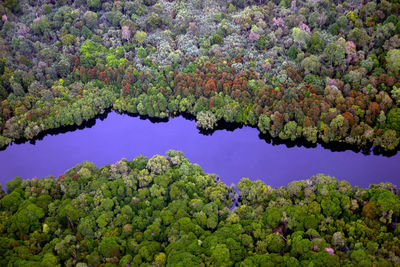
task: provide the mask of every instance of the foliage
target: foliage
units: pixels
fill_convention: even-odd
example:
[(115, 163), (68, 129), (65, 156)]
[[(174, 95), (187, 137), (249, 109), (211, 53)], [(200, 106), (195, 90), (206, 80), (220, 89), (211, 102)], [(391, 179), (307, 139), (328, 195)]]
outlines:
[(234, 200), (232, 190), (215, 179), (215, 175), (206, 174), (197, 164), (191, 164), (180, 151), (168, 151), (166, 156), (157, 155), (150, 158), (138, 155), (132, 162), (124, 159), (114, 164), (98, 168), (93, 163), (83, 162), (56, 178), (52, 177), (24, 181), (18, 177), (7, 183), (8, 193), (0, 197), (0, 242), (0, 265), (36, 265), (40, 266), (59, 265), (85, 266), (92, 265), (157, 265), (161, 266), (211, 265), (215, 266), (292, 265), (323, 265), (330, 266), (364, 264), (377, 265), (397, 265), (399, 256), (398, 246), (399, 230), (391, 225), (399, 216), (400, 200), (396, 194), (396, 187), (390, 184), (371, 185), (369, 189), (353, 188), (346, 182), (322, 175), (315, 176), (305, 181), (295, 181), (284, 187), (273, 189), (258, 180), (254, 182), (244, 177), (238, 184), (239, 200), (237, 208), (229, 210)]
[[(0, 79), (0, 148), (20, 138), (32, 139), (44, 131), (74, 124), (78, 125), (111, 107), (120, 112), (126, 112), (160, 118), (173, 117), (179, 112), (204, 119), (198, 126), (213, 130), (219, 120), (257, 126), (263, 134), (282, 139), (304, 138), (310, 142), (341, 142), (361, 148), (367, 148), (374, 145), (385, 150), (395, 149), (399, 133), (391, 118), (386, 121), (386, 115), (399, 104), (399, 9), (394, 1), (368, 2), (361, 6), (337, 0), (334, 7), (323, 1), (243, 1), (193, 1), (102, 1), (98, 0), (48, 1), (38, 9), (35, 1), (7, 1), (1, 6)], [(92, 81), (95, 85), (97, 96), (93, 95)]]
[(395, 73), (398, 73), (400, 70), (400, 50), (398, 49), (393, 49), (388, 52), (386, 58), (388, 64), (387, 66), (389, 70)]
[(81, 57), (80, 56), (80, 61), (84, 67), (94, 67), (99, 56), (101, 57), (106, 51), (105, 47), (102, 45), (98, 43), (91, 40), (86, 40), (82, 45), (80, 49)]
[(208, 111), (202, 111), (198, 113), (196, 117), (196, 124), (198, 128), (208, 130), (212, 130), (215, 126), (217, 121), (216, 117), (212, 112)]
[(392, 129), (399, 131), (400, 131), (400, 108), (393, 108), (388, 112), (387, 117), (388, 126)]

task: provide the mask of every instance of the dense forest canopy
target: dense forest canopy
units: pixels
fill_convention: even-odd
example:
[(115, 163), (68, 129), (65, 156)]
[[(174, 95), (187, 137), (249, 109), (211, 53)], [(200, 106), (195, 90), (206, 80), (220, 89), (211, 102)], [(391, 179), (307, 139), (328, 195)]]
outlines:
[(170, 150), (163, 156), (157, 155), (152, 157), (138, 156), (132, 161), (124, 159), (116, 163), (99, 168), (89, 162), (82, 162), (58, 177), (49, 176), (41, 179), (23, 180), (19, 176), (7, 182), (7, 195), (0, 189), (0, 266), (7, 266), (340, 266), (398, 266), (400, 262), (400, 224), (396, 223), (400, 214), (400, 201), (396, 187), (389, 183), (371, 186), (367, 189), (352, 187), (348, 182), (319, 174), (306, 180), (292, 182), (286, 187), (273, 188), (259, 181), (254, 181), (244, 178), (238, 183), (239, 197), (238, 207), (231, 209), (237, 194), (232, 187), (225, 186), (215, 174), (206, 174), (199, 165), (190, 163), (181, 152)]
[(310, 143), (323, 142), (341, 142), (360, 147), (376, 146), (385, 151), (398, 149), (400, 132), (400, 23), (399, 19), (400, 3), (396, 0), (384, 1), (278, 0), (271, 1), (241, 0), (192, 0), (135, 0), (131, 1), (91, 0), (6, 0), (0, 4), (0, 148), (20, 138), (31, 139), (44, 131), (74, 124), (78, 125), (111, 107), (118, 111), (163, 118), (185, 113), (196, 117), (198, 127), (207, 130), (214, 129), (219, 121), (234, 122), (258, 127), (261, 133), (285, 140), (303, 139)]
[[(400, 140), (400, 3), (396, 0), (383, 1), (279, 0), (269, 1), (247, 0), (120, 0), (4, 0), (0, 5), (0, 149), (17, 140), (31, 139), (48, 130), (82, 123), (110, 109), (157, 118), (188, 114), (195, 117), (199, 128), (212, 131), (221, 121), (257, 126), (261, 133), (284, 140), (303, 139), (308, 142), (340, 142), (363, 148), (373, 145), (384, 151), (397, 150)], [(99, 168), (89, 162), (83, 162), (58, 177), (27, 180), (17, 177), (7, 182), (7, 193), (0, 189), (0, 266), (321, 266), (400, 266), (400, 200), (396, 186), (384, 183), (363, 189), (324, 175), (317, 175), (307, 180), (291, 182), (287, 187), (272, 188), (262, 182), (244, 178), (238, 184), (238, 204), (233, 208), (237, 195), (235, 188), (224, 185), (215, 174), (206, 174), (199, 165), (190, 163), (181, 152), (171, 150), (164, 156), (138, 156), (132, 161), (125, 160)]]

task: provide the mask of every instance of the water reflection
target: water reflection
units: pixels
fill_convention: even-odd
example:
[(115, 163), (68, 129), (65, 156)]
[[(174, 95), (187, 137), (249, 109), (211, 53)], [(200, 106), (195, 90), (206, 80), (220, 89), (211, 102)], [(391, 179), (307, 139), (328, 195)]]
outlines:
[(170, 149), (181, 150), (192, 162), (200, 164), (206, 172), (219, 174), (225, 184), (237, 183), (242, 176), (261, 180), (272, 186), (287, 185), (290, 181), (309, 178), (318, 172), (348, 180), (351, 184), (366, 187), (371, 183), (388, 182), (398, 184), (397, 174), (400, 173), (399, 154), (389, 157), (379, 155), (358, 153), (341, 146), (331, 146), (326, 149), (320, 144), (314, 145), (303, 142), (283, 142), (260, 135), (257, 129), (234, 124), (220, 125), (217, 131), (200, 134), (193, 120), (180, 117), (168, 120), (157, 120), (152, 122), (146, 118), (121, 115), (112, 112), (90, 121), (82, 127), (63, 128), (59, 131), (52, 131), (42, 135), (31, 143), (13, 144), (6, 149), (0, 152), (0, 177), (2, 184), (18, 175), (24, 178), (43, 177), (50, 174), (57, 176), (81, 161), (87, 160), (92, 161), (98, 166), (113, 163), (123, 158), (132, 159), (139, 154), (150, 156), (157, 154), (163, 154)]

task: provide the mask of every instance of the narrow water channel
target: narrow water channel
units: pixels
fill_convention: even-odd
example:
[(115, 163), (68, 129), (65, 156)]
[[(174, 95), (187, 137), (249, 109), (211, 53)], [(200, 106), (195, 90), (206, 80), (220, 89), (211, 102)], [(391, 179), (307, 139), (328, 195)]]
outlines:
[(400, 162), (400, 157), (399, 153), (391, 157), (364, 154), (351, 151), (334, 152), (319, 145), (315, 148), (295, 147), (289, 148), (284, 145), (272, 145), (259, 138), (259, 130), (249, 127), (244, 127), (233, 131), (219, 130), (210, 135), (201, 135), (194, 122), (180, 117), (171, 119), (167, 122), (153, 123), (148, 120), (110, 112), (105, 120), (97, 119), (93, 127), (55, 135), (48, 135), (32, 144), (28, 142), (21, 144), (12, 144), (0, 153), (0, 181), (5, 189), (5, 182), (17, 176), (27, 179), (35, 177), (41, 178), (50, 175), (58, 176), (78, 163), (87, 160), (94, 162), (98, 167), (116, 162), (123, 158), (131, 160), (139, 154), (150, 156), (157, 154), (163, 155), (170, 149), (182, 151), (191, 162), (199, 164), (206, 172), (218, 174), (223, 182), (228, 185), (236, 183), (243, 177), (247, 177), (253, 180), (259, 179), (274, 187), (285, 185), (294, 180), (306, 179), (315, 174), (321, 173), (349, 181), (354, 186), (366, 187), (371, 183), (390, 182), (399, 186)]

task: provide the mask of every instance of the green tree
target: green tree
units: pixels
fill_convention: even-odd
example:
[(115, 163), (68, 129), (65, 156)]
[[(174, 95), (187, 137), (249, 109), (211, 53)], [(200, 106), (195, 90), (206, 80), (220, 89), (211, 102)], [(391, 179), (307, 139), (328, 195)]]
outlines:
[(217, 245), (211, 249), (212, 253), (211, 258), (214, 266), (227, 266), (231, 265), (230, 255), (230, 251), (229, 250), (226, 246), (225, 244), (219, 244)]
[(332, 65), (336, 66), (343, 63), (343, 62), (345, 55), (345, 48), (340, 45), (336, 43), (329, 43), (325, 49), (323, 54), (327, 61)]
[(306, 72), (317, 74), (320, 72), (321, 65), (319, 57), (318, 57), (314, 55), (311, 55), (302, 60), (301, 64), (303, 68), (304, 68)]
[(46, 16), (41, 16), (41, 17), (33, 22), (32, 27), (33, 31), (37, 34), (41, 34), (43, 35), (49, 30), (50, 24)]
[(9, 212), (14, 212), (18, 210), (19, 205), (23, 202), (23, 200), (20, 194), (15, 191), (11, 191), (13, 192), (9, 193), (3, 197), (0, 201), (1, 206), (5, 209), (11, 211)]
[(263, 217), (263, 222), (270, 228), (278, 227), (282, 220), (282, 217), (283, 213), (281, 209), (274, 207), (266, 210)]
[(147, 33), (143, 31), (138, 30), (138, 32), (137, 30), (134, 36), (134, 38), (139, 44), (143, 44), (147, 36)]
[(298, 48), (294, 45), (293, 45), (288, 49), (287, 53), (290, 58), (294, 60), (297, 58), (298, 52)]
[(98, 57), (104, 57), (105, 53), (106, 53), (106, 49), (103, 45), (98, 43), (91, 40), (86, 40), (82, 45), (80, 49), (81, 56), (80, 57), (80, 61), (83, 66), (88, 67), (94, 67), (96, 64)]
[(324, 44), (324, 43), (319, 33), (320, 32), (315, 31), (311, 36), (310, 40), (310, 44), (309, 49), (311, 53), (318, 53), (322, 51)]
[(356, 27), (349, 32), (348, 37), (349, 40), (354, 42), (358, 47), (361, 47), (368, 43), (369, 39), (369, 37), (365, 30), (364, 29), (360, 29)]
[(101, 9), (101, 0), (87, 0), (87, 6), (91, 9), (95, 11), (97, 11)]
[(258, 120), (258, 127), (263, 134), (267, 134), (270, 129), (270, 124), (271, 120), (269, 116), (265, 114), (261, 114)]
[(327, 216), (334, 218), (338, 217), (342, 212), (342, 210), (340, 204), (340, 200), (336, 197), (331, 196), (330, 198), (326, 198), (322, 199), (321, 204), (321, 205), (323, 212), (324, 215)]
[(214, 34), (211, 39), (211, 44), (213, 45), (215, 44), (222, 45), (223, 41), (223, 37), (218, 34)]
[(4, 3), (6, 7), (10, 9), (14, 12), (18, 12), (20, 11), (20, 7), (19, 0), (4, 0)]
[(34, 204), (30, 203), (27, 200), (26, 206), (18, 210), (12, 217), (10, 221), (11, 223), (9, 231), (13, 232), (17, 232), (20, 236), (24, 235), (39, 228), (40, 228), (41, 224), (39, 220), (45, 215), (44, 211), (40, 208)]
[(124, 252), (123, 249), (120, 244), (120, 240), (116, 237), (113, 236), (109, 237), (104, 237), (101, 241), (99, 245), (99, 250), (100, 254), (107, 258), (114, 257), (118, 257)]
[(310, 35), (305, 31), (300, 29), (301, 28), (295, 27), (292, 30), (292, 36), (294, 41), (306, 48), (308, 44), (310, 39)]
[(303, 127), (302, 132), (303, 135), (308, 142), (315, 143), (317, 142), (317, 137), (318, 131), (316, 127), (312, 126), (310, 127)]
[(388, 112), (387, 117), (387, 123), (389, 127), (389, 128), (393, 129), (397, 131), (400, 131), (400, 108), (393, 108)]
[[(297, 258), (298, 257), (302, 255), (306, 254), (311, 251), (312, 247), (310, 240), (301, 238), (301, 235), (299, 235), (294, 238), (292, 238), (291, 255)], [(299, 232), (296, 232), (292, 235), (294, 235)]]
[(388, 52), (386, 56), (387, 65), (387, 69), (395, 74), (399, 74), (398, 73), (400, 69), (400, 49), (393, 49), (389, 51)]
[(97, 15), (96, 13), (91, 11), (87, 11), (84, 15), (83, 17), (86, 25), (88, 28), (93, 30), (97, 25)]
[(273, 253), (282, 253), (285, 247), (285, 242), (282, 237), (282, 236), (277, 233), (273, 233), (266, 236), (266, 240), (268, 252)]
[(89, 239), (94, 237), (95, 228), (96, 226), (93, 219), (90, 217), (85, 217), (80, 220), (77, 228), (78, 232), (84, 236), (84, 237)]
[[(297, 137), (297, 124), (295, 121), (291, 121), (287, 123), (286, 123), (284, 127), (283, 131), (280, 132), (279, 135), (280, 138), (285, 140), (290, 138), (293, 142)], [(301, 134), (301, 131), (300, 132)]]
[(17, 176), (11, 180), (6, 182), (7, 193), (9, 194), (13, 192), (16, 189), (22, 184), (22, 178), (19, 176)]

